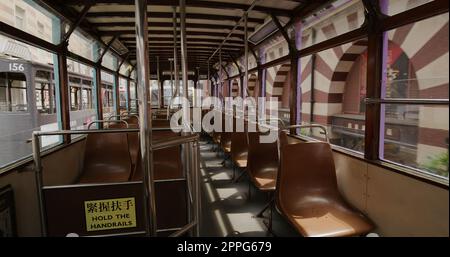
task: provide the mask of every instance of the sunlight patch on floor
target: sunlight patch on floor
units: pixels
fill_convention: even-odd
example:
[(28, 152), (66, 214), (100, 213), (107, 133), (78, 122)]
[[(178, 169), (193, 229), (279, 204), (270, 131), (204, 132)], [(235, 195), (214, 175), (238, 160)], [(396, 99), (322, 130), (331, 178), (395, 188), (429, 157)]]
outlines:
[(258, 219), (254, 218), (254, 214), (252, 213), (229, 213), (227, 214), (230, 224), (231, 224), (234, 231), (239, 231), (237, 232), (241, 233), (260, 231), (264, 231), (264, 227), (263, 226)]

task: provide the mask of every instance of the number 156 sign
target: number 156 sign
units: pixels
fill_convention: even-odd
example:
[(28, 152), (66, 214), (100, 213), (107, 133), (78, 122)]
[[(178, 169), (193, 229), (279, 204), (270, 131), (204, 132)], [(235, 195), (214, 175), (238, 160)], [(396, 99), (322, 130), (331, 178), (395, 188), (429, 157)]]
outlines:
[(22, 72), (26, 69), (25, 68), (23, 64), (19, 63), (10, 63), (9, 66), (9, 70), (11, 71), (18, 72), (16, 71)]

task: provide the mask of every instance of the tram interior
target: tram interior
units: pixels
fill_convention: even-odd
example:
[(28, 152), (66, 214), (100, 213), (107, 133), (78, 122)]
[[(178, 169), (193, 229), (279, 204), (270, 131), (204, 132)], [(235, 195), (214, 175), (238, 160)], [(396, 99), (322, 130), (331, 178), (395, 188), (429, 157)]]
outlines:
[(249, 237), (449, 237), (448, 95), (448, 0), (321, 0), (315, 1), (277, 0), (164, 0), (11, 0), (0, 2), (0, 237), (136, 236)]

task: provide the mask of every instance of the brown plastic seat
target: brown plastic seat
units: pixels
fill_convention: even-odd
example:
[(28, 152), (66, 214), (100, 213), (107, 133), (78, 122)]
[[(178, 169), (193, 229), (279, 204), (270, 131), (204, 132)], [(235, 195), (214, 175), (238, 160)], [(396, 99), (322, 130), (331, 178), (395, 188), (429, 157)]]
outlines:
[(277, 142), (271, 143), (260, 143), (260, 135), (265, 134), (262, 132), (248, 132), (248, 157), (247, 170), (250, 177), (253, 183), (259, 190), (266, 191), (275, 191), (278, 169), (278, 147)]
[(329, 144), (324, 142), (309, 142), (305, 143), (283, 145), (281, 152), (281, 160), (276, 197), (276, 202), (278, 207), (281, 212), (296, 229), (301, 235), (311, 237), (336, 236), (347, 236), (362, 235), (370, 232), (373, 228), (372, 223), (359, 212), (351, 207), (343, 198), (338, 190), (334, 163), (331, 148)]
[[(181, 145), (172, 147), (161, 149), (154, 151), (153, 156), (154, 180), (168, 179), (172, 179), (179, 178), (183, 177), (183, 172), (181, 158)], [(167, 131), (153, 131), (153, 141), (154, 143), (162, 140), (166, 140), (180, 135), (169, 130)], [(136, 170), (132, 176), (132, 180), (135, 181), (142, 180), (143, 176), (143, 170), (141, 166), (141, 162), (139, 158), (138, 166)]]
[(128, 116), (130, 117), (126, 117), (124, 120), (130, 125), (134, 125), (138, 126), (139, 122), (138, 117), (134, 116)]
[[(225, 154), (229, 154), (231, 151), (231, 138), (232, 132), (227, 132), (226, 129), (225, 117), (223, 117), (222, 124), (222, 130), (220, 140), (220, 146)], [(226, 117), (229, 118), (231, 117)], [(234, 129), (233, 130), (234, 132)]]
[[(240, 168), (246, 168), (247, 166), (248, 150), (248, 146), (247, 135), (244, 131), (240, 132), (236, 131), (231, 134), (231, 158), (235, 165)], [(244, 125), (244, 130), (245, 128), (245, 123)], [(235, 119), (236, 123), (237, 119)]]
[(128, 181), (130, 177), (132, 169), (132, 165), (129, 150), (127, 134), (123, 133), (101, 133), (97, 134), (90, 134), (87, 136), (85, 150), (83, 170), (78, 183), (101, 183), (124, 182)]
[[(133, 172), (136, 169), (139, 155), (140, 155), (140, 148), (139, 133), (137, 132), (129, 132), (127, 134), (129, 146), (129, 151), (132, 164), (132, 168)], [(111, 123), (108, 128), (123, 128), (123, 129), (127, 128), (126, 124), (122, 123)], [(130, 123), (126, 122), (128, 123), (128, 128), (139, 128), (138, 123)], [(135, 117), (131, 117), (135, 119), (126, 119), (131, 121), (132, 122), (138, 119)]]
[(284, 145), (291, 144), (302, 143), (305, 142), (301, 140), (292, 136), (288, 135), (285, 131), (281, 131), (279, 134), (279, 142), (280, 150)]

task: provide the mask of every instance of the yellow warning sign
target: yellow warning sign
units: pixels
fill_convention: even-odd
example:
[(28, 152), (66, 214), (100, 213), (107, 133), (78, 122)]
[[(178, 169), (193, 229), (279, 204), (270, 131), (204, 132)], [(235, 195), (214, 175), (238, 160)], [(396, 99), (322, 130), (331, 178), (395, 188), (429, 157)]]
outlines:
[(136, 227), (136, 219), (135, 202), (135, 198), (119, 198), (117, 199), (109, 199), (89, 201), (84, 201), (85, 209), (86, 225), (87, 231), (94, 231), (116, 229)]

